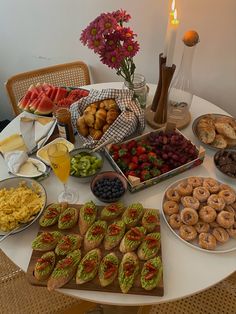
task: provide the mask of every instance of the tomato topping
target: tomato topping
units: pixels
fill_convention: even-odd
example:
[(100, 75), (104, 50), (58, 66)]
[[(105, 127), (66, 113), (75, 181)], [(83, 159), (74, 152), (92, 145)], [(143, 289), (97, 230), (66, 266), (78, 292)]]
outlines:
[(88, 273), (92, 271), (93, 271), (94, 268), (96, 263), (94, 260), (85, 260), (83, 264), (84, 268), (84, 271)]
[(133, 263), (128, 261), (124, 263), (123, 267), (125, 276), (127, 276), (127, 277), (132, 275), (134, 271), (135, 267)]
[(120, 230), (121, 232), (121, 227), (120, 227), (115, 224), (113, 224), (109, 226), (109, 230), (108, 234), (112, 236), (114, 236), (118, 234), (119, 234)]
[(133, 208), (132, 207), (129, 211), (129, 217), (134, 218), (137, 216), (137, 209)]
[(94, 236), (98, 235), (103, 234), (104, 230), (104, 228), (103, 227), (98, 225), (99, 226), (95, 226), (92, 230), (92, 235)]
[(66, 257), (66, 258), (62, 260), (57, 264), (59, 264), (58, 267), (59, 268), (63, 269), (69, 266), (73, 263), (73, 261), (72, 257)]
[(153, 248), (158, 245), (158, 240), (155, 238), (150, 236), (146, 236), (148, 237), (145, 237), (145, 239), (147, 242), (148, 249), (149, 247), (150, 249)]
[(67, 236), (63, 238), (63, 243), (61, 243), (60, 248), (65, 250), (70, 248), (72, 244), (72, 242), (70, 238), (68, 237), (70, 236)]
[(51, 262), (51, 260), (50, 259), (40, 258), (37, 260), (37, 263), (39, 263), (36, 267), (37, 270), (44, 270)]
[(116, 265), (115, 265), (111, 262), (110, 261), (106, 261), (105, 264), (104, 278), (106, 279), (111, 277), (113, 275), (117, 268)]
[(116, 204), (111, 204), (111, 205), (107, 207), (107, 210), (114, 213), (115, 212), (119, 209), (118, 208)]
[(54, 240), (54, 239), (53, 235), (48, 232), (44, 232), (46, 233), (43, 233), (42, 238), (42, 242), (49, 243), (53, 242)]
[(156, 223), (157, 221), (157, 217), (155, 215), (151, 214), (146, 218), (146, 221), (149, 223)]
[(130, 232), (127, 234), (127, 238), (130, 240), (137, 241), (141, 240), (143, 236), (143, 234), (139, 229), (135, 228), (131, 228)]
[(65, 214), (63, 217), (62, 215), (61, 221), (64, 222), (70, 221), (72, 217), (72, 214), (70, 213)]
[(148, 280), (152, 279), (154, 276), (155, 278), (155, 276), (157, 272), (157, 270), (153, 271), (152, 271), (145, 275), (145, 279)]
[(48, 212), (49, 211), (45, 216), (45, 218), (50, 219), (54, 218), (58, 215), (58, 211), (54, 208), (48, 208)]
[(93, 215), (94, 211), (95, 210), (91, 207), (86, 207), (84, 211), (85, 213), (85, 214), (89, 215)]

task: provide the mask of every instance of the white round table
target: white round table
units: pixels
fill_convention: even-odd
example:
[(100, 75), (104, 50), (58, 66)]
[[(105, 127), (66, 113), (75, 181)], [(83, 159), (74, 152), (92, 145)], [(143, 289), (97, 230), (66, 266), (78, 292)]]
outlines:
[[(131, 295), (125, 295), (121, 293), (107, 293), (95, 291), (91, 291), (67, 289), (60, 289), (61, 292), (87, 300), (102, 304), (125, 305), (147, 305), (171, 301), (188, 296), (208, 288), (227, 277), (236, 270), (236, 251), (227, 253), (217, 254), (207, 252), (203, 252), (190, 247), (178, 239), (170, 230), (162, 218), (161, 222), (162, 246), (162, 252), (164, 272), (164, 297), (153, 296)], [(163, 193), (168, 186), (175, 181), (190, 176), (209, 176), (217, 179), (212, 160), (214, 151), (206, 150), (206, 156), (203, 164), (193, 169), (146, 189), (133, 194), (127, 192), (124, 198), (124, 202), (128, 204), (134, 201), (141, 202), (146, 207), (161, 208)], [(24, 231), (16, 234), (9, 237), (0, 244), (1, 249), (19, 266), (26, 271), (32, 253), (31, 242), (37, 234), (39, 227), (37, 222)], [(209, 102), (195, 96), (192, 103), (191, 108), (192, 120), (205, 113), (219, 113), (226, 114), (226, 112)], [(62, 187), (52, 172), (50, 177), (41, 182), (47, 191), (48, 203), (57, 201), (57, 196)], [(90, 190), (89, 184), (79, 184), (75, 178), (70, 177), (68, 184), (78, 189), (80, 196), (79, 203), (83, 203), (88, 200), (94, 200), (98, 205), (99, 203), (94, 197)], [(19, 131), (19, 115), (0, 133), (0, 140)], [(104, 83), (102, 84), (95, 84), (87, 87), (96, 89), (109, 88), (121, 88), (122, 83)], [(4, 160), (0, 156), (0, 180), (10, 177)], [(193, 134), (190, 124), (187, 128), (182, 131), (186, 136), (199, 146), (199, 143)], [(148, 105), (150, 105), (155, 91), (156, 85), (149, 84), (150, 90), (148, 97)], [(112, 169), (108, 161), (105, 161), (104, 170)]]

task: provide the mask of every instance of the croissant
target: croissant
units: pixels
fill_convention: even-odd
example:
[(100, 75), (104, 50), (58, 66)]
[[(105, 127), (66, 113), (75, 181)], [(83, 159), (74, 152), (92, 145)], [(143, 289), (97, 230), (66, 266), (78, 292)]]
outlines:
[(89, 128), (89, 135), (93, 137), (93, 134), (97, 131), (93, 128)]
[(94, 125), (95, 119), (95, 115), (89, 112), (85, 112), (83, 116), (86, 124), (88, 125), (86, 126), (93, 127)]
[(85, 122), (84, 117), (82, 116), (78, 118), (77, 121), (77, 128), (79, 133), (83, 136), (87, 137), (89, 133), (89, 129), (86, 123)]
[(105, 121), (106, 121), (107, 113), (108, 112), (104, 109), (101, 108), (97, 110), (96, 114), (96, 118), (99, 118)]
[(109, 124), (105, 124), (102, 129), (103, 133), (105, 133), (110, 126)]
[(105, 108), (107, 110), (114, 109), (112, 108), (116, 109), (118, 107), (114, 99), (106, 99), (104, 100), (100, 103), (100, 107), (102, 104), (102, 108)]
[(94, 129), (99, 130), (101, 130), (103, 126), (106, 122), (106, 120), (104, 120), (98, 117), (96, 117), (94, 125)]
[(84, 111), (84, 114), (91, 113), (91, 114), (95, 114), (97, 110), (96, 104), (91, 104), (87, 107), (86, 108)]
[(107, 113), (106, 121), (109, 125), (113, 123), (117, 117), (118, 117), (119, 113), (118, 111), (114, 109), (110, 109)]
[(91, 135), (94, 140), (99, 140), (102, 136), (103, 134), (101, 130), (95, 130), (95, 132), (93, 132), (93, 135)]

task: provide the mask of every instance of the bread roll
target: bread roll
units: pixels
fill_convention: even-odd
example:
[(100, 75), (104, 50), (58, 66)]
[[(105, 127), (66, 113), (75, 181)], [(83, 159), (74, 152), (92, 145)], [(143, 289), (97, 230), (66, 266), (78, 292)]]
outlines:
[(229, 123), (217, 122), (216, 124), (215, 122), (215, 127), (218, 133), (219, 133), (231, 139), (236, 139), (236, 131), (234, 129)]
[(94, 127), (95, 119), (95, 115), (89, 112), (87, 112), (83, 114), (84, 119), (86, 124), (87, 124), (88, 127)]
[(98, 117), (97, 116), (94, 124), (94, 129), (97, 130), (102, 130), (103, 127), (106, 122), (106, 120), (104, 120)]
[(113, 123), (117, 117), (118, 117), (119, 113), (118, 111), (114, 109), (110, 109), (107, 113), (106, 121), (109, 125)]
[(78, 118), (77, 121), (77, 127), (78, 131), (82, 136), (87, 137), (89, 134), (89, 129), (86, 123), (85, 124), (85, 120), (83, 116), (82, 116)]
[(103, 133), (101, 130), (95, 130), (93, 133), (93, 135), (91, 135), (94, 140), (98, 140), (102, 137)]
[(104, 121), (105, 122), (106, 121), (107, 111), (104, 109), (101, 108), (97, 110), (95, 116), (96, 114), (96, 118), (98, 118)]

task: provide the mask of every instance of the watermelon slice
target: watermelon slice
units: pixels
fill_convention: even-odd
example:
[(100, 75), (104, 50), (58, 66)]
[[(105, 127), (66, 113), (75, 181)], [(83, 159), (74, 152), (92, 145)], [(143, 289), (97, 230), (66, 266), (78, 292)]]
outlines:
[(52, 101), (48, 96), (44, 95), (41, 98), (40, 103), (38, 104), (37, 108), (34, 113), (40, 115), (47, 115), (51, 113), (53, 109), (53, 103)]
[(30, 107), (31, 112), (33, 112), (33, 114), (36, 110), (41, 100), (41, 98), (37, 98), (32, 101), (34, 102), (31, 102)]
[(53, 102), (55, 98), (57, 93), (58, 87), (53, 87), (53, 90), (50, 97), (50, 98)]
[(23, 97), (18, 104), (18, 107), (23, 110), (24, 110), (27, 105), (27, 104), (31, 99), (31, 95), (32, 93), (29, 89)]
[(57, 91), (57, 93), (54, 99), (54, 102), (57, 103), (62, 99), (66, 97), (68, 92), (67, 89), (63, 88), (61, 88), (59, 87)]

